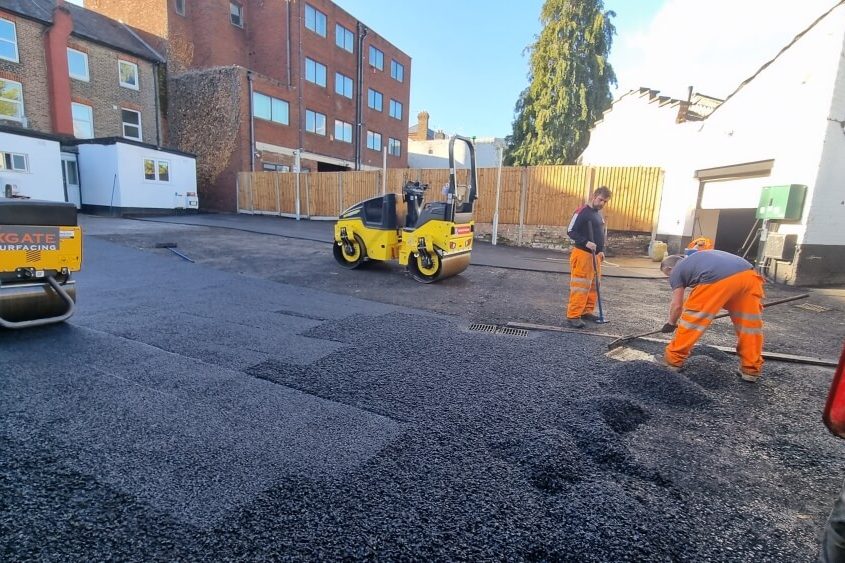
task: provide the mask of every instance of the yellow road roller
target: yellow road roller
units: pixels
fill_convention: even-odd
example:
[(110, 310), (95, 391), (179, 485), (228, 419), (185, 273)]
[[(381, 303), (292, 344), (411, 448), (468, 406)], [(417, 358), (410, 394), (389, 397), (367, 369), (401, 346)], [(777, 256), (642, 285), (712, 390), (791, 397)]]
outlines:
[(77, 222), (77, 211), (73, 203), (0, 198), (0, 328), (19, 329), (66, 321), (74, 313), (76, 297), (75, 283), (71, 278), (72, 272), (80, 271), (82, 258), (82, 234)]
[[(447, 200), (424, 204), (424, 193), (429, 185), (408, 181), (403, 188), (403, 200), (406, 205), (406, 214), (401, 218), (397, 212), (397, 194), (390, 193), (362, 201), (344, 211), (335, 225), (333, 251), (336, 261), (345, 268), (357, 268), (368, 260), (397, 261), (404, 266), (415, 280), (424, 283), (431, 283), (459, 274), (469, 266), (474, 233), (473, 206), (477, 196), (477, 177), (474, 148), (471, 139), (455, 135), (449, 141), (449, 182), (446, 188)], [(458, 185), (455, 166), (454, 147), (456, 140), (467, 144), (470, 163), (467, 185)]]

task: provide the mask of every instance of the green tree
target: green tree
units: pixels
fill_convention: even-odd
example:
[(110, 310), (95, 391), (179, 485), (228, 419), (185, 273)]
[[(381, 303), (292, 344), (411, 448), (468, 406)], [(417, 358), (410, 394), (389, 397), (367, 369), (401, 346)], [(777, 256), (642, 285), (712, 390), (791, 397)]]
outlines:
[(506, 162), (511, 165), (572, 164), (586, 147), (589, 139), (589, 130), (612, 102), (610, 87), (616, 84), (616, 77), (608, 57), (616, 30), (610, 19), (616, 15), (613, 11), (604, 11), (603, 0), (545, 0), (540, 17), (542, 32), (528, 49), (530, 53), (529, 85), (521, 94), (516, 104), (512, 135), (507, 137)]

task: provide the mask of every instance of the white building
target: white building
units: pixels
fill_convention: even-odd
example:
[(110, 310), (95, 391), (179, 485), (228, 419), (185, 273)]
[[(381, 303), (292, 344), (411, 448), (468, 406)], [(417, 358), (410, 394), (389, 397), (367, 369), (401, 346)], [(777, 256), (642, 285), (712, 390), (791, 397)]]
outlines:
[(0, 127), (0, 197), (6, 197), (71, 202), (86, 212), (120, 215), (134, 213), (171, 213), (178, 210), (196, 210), (198, 206), (196, 190), (196, 168), (194, 155), (120, 138), (107, 138), (83, 140), (61, 137), (18, 128)]
[(790, 284), (811, 285), (845, 283), (845, 163), (845, 38), (845, 6), (839, 4), (739, 87), (703, 121), (671, 124), (672, 108), (652, 103), (639, 108), (621, 98), (596, 126), (582, 160), (583, 164), (608, 165), (623, 164), (658, 165), (666, 170), (657, 237), (670, 243), (670, 250), (677, 251), (694, 236), (708, 236), (724, 249), (735, 252), (749, 234), (757, 236), (756, 212), (763, 187), (795, 184), (807, 186), (801, 220), (769, 222), (768, 229), (783, 235), (794, 235), (796, 248), (781, 259), (766, 260), (766, 270), (772, 277)]
[[(449, 168), (448, 136), (441, 131), (432, 131), (428, 126), (429, 114), (423, 111), (418, 114), (418, 124), (409, 128), (408, 143), (408, 168), (432, 169)], [(493, 137), (473, 137), (477, 168), (493, 168), (499, 166), (500, 154), (504, 147), (504, 139)], [(465, 143), (456, 143), (454, 147), (454, 158), (458, 166), (465, 167), (469, 165), (469, 150)]]

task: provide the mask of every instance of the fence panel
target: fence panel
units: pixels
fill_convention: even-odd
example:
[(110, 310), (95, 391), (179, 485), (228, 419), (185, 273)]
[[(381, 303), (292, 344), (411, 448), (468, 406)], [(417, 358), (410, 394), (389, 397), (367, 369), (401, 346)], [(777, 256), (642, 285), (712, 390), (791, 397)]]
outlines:
[[(610, 230), (640, 232), (651, 232), (657, 219), (663, 182), (663, 170), (652, 167), (536, 166), (524, 168), (502, 167), (499, 194), (499, 224), (527, 224), (529, 225), (565, 226), (576, 208), (584, 202), (590, 189), (603, 185), (610, 187), (614, 194), (605, 212)], [(382, 171), (350, 171), (345, 172), (276, 173), (272, 172), (238, 173), (238, 211), (249, 213), (292, 214), (296, 212), (297, 179), (299, 180), (300, 212), (302, 216), (335, 217), (345, 209), (360, 201), (374, 197), (382, 192)], [(406, 181), (419, 181), (429, 185), (425, 201), (441, 201), (445, 199), (441, 189), (449, 180), (449, 169), (387, 169), (385, 191), (399, 194), (397, 212), (405, 213), (400, 194)], [(496, 207), (497, 168), (478, 169), (479, 188), (475, 211), (477, 222), (491, 223)], [(466, 185), (468, 170), (460, 167), (457, 171), (458, 185)]]

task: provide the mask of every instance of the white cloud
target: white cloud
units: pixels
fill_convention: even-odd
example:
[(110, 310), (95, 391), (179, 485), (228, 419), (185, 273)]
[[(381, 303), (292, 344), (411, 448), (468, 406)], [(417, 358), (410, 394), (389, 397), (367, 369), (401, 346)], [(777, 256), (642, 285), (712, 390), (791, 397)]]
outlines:
[(611, 59), (617, 74), (620, 94), (632, 88), (646, 86), (675, 97), (685, 97), (687, 87), (691, 85), (698, 91), (719, 97), (727, 96), (742, 81), (746, 79), (819, 16), (836, 4), (840, 0), (711, 0), (705, 3), (688, 0), (667, 0), (646, 27), (617, 37)]

